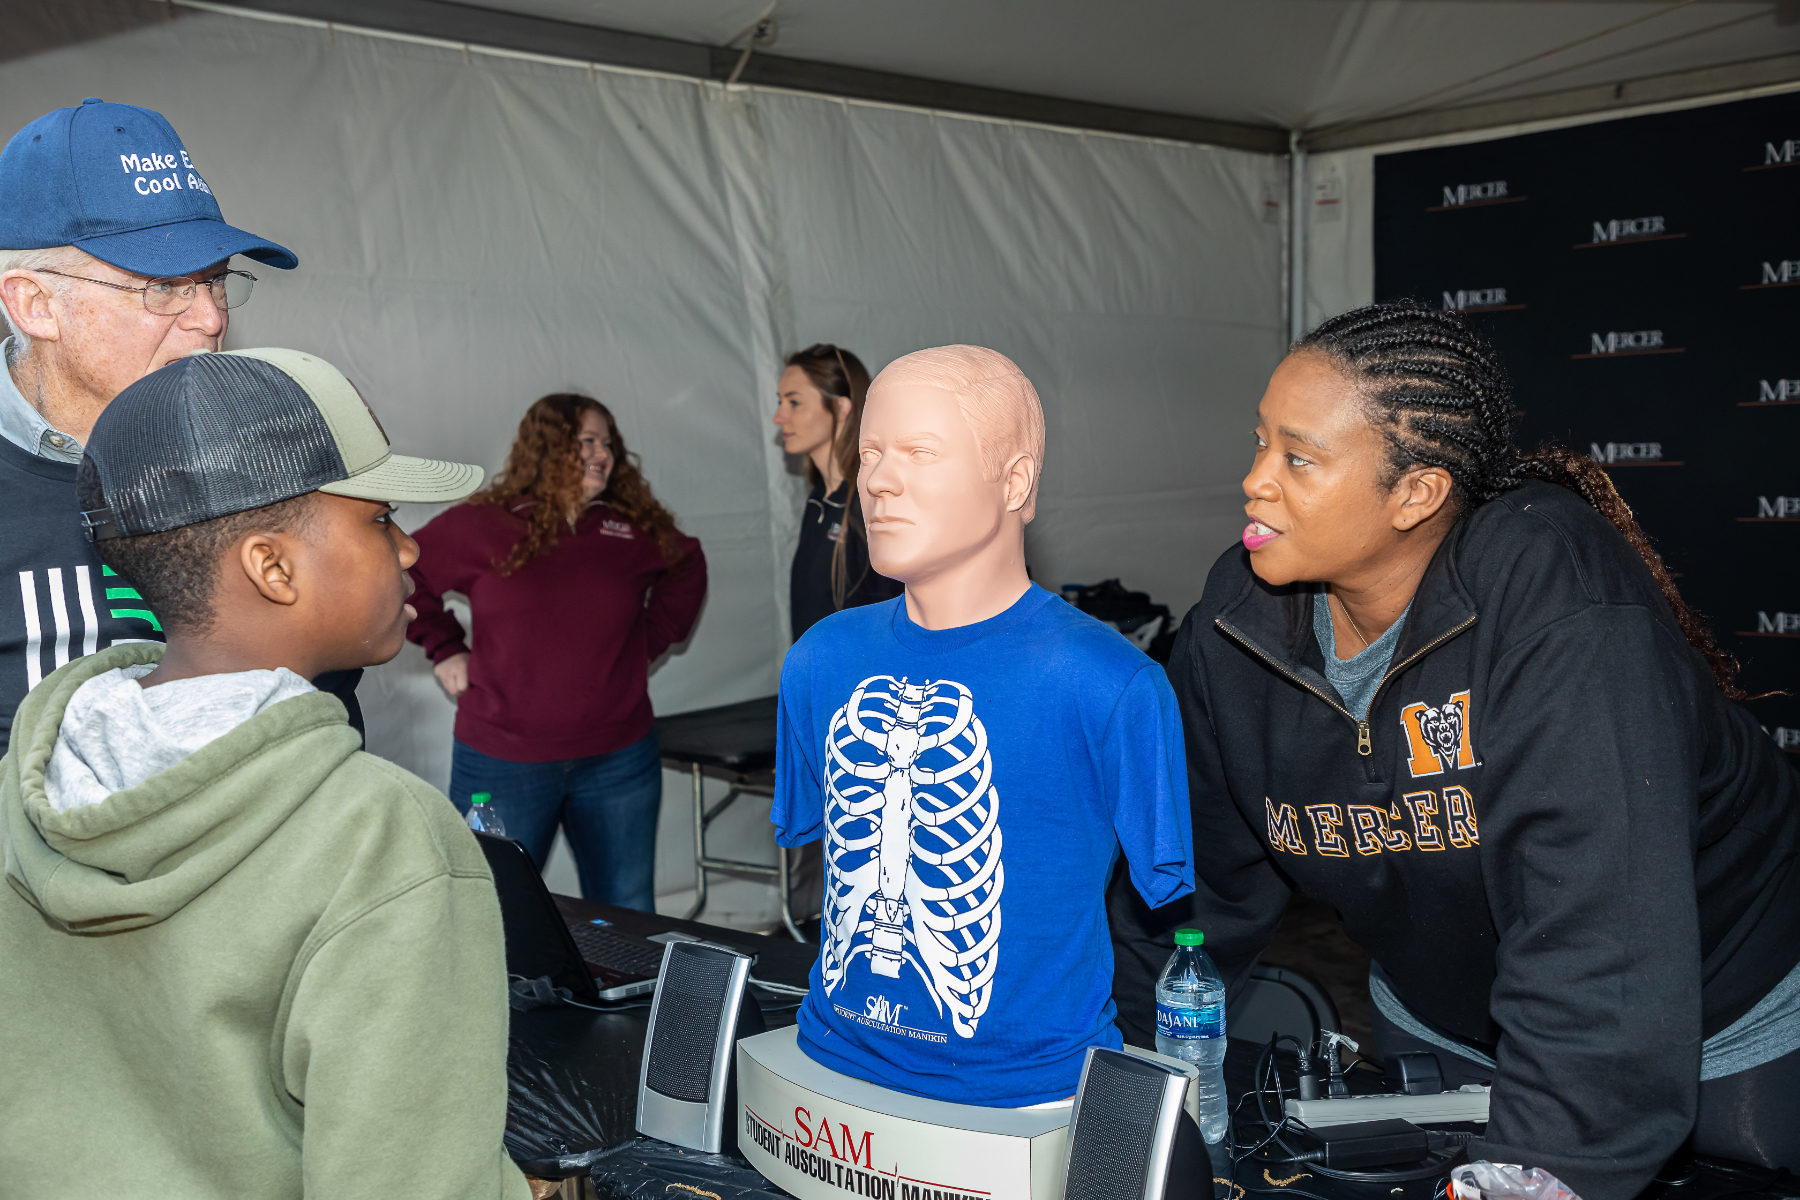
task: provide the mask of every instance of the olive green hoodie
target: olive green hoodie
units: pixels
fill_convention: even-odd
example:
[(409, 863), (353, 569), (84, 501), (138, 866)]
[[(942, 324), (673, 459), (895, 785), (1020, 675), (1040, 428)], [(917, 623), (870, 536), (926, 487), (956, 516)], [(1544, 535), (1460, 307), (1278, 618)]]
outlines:
[(85, 680), (113, 669), (160, 659), (162, 645), (130, 643), (73, 661), (43, 681), (20, 706), (0, 773), (0, 839), (9, 888), (0, 888), (0, 1195), (43, 1198), (82, 1189), (136, 1198), (524, 1200), (530, 1190), (501, 1147), (506, 1108), (507, 986), (498, 902), (479, 847), (444, 796), (411, 774), (362, 751), (338, 700), (316, 692), (277, 702), (159, 774), (90, 806), (56, 812), (45, 795), (45, 772), (70, 698)]

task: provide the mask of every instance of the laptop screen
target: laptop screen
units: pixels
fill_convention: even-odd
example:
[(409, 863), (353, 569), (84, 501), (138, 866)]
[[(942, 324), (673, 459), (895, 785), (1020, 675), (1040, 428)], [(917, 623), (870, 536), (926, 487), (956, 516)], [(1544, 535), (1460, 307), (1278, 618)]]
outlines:
[(494, 879), (502, 913), (508, 974), (530, 979), (548, 975), (553, 985), (570, 989), (577, 998), (590, 1000), (597, 997), (596, 986), (550, 894), (525, 847), (514, 840), (477, 832), (475, 836), (482, 848)]

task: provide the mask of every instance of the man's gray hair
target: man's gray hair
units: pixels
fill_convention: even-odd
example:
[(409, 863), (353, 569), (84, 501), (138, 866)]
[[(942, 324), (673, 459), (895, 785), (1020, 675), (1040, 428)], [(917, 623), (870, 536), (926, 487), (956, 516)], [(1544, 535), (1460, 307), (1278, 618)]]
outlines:
[[(17, 269), (36, 271), (81, 271), (90, 257), (73, 245), (40, 249), (18, 250), (0, 249), (0, 273)], [(12, 322), (10, 312), (0, 303), (0, 319), (13, 338), (6, 364), (10, 366), (24, 356), (32, 340)], [(60, 292), (65, 285), (58, 281), (49, 284), (55, 292)]]

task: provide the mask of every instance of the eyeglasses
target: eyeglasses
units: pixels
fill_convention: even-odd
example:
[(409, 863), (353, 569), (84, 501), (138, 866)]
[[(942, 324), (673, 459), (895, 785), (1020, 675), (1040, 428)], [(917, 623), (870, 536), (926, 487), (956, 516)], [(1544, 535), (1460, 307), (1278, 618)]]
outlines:
[(243, 271), (228, 270), (205, 280), (183, 277), (153, 279), (141, 288), (39, 268), (41, 273), (93, 283), (123, 291), (141, 293), (145, 309), (157, 315), (178, 316), (190, 310), (201, 285), (206, 287), (214, 304), (221, 309), (234, 309), (241, 306), (249, 299), (257, 277)]

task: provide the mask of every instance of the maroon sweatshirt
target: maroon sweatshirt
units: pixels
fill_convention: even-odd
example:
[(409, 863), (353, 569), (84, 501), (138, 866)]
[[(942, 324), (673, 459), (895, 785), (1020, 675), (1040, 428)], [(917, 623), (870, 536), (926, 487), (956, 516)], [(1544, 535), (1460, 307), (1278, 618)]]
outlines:
[[(689, 636), (708, 586), (705, 560), (698, 540), (682, 536), (683, 557), (666, 565), (654, 540), (604, 503), (587, 507), (572, 534), (565, 529), (553, 549), (504, 578), (495, 571), (523, 535), (533, 500), (524, 498), (507, 508), (463, 503), (443, 512), (414, 534), (422, 553), (410, 573), (418, 586), (409, 601), (420, 615), (408, 626), (408, 638), (421, 645), (434, 663), (469, 650), (469, 689), (458, 699), (454, 737), (483, 754), (517, 763), (575, 759), (619, 750), (645, 737), (654, 722), (647, 686), (648, 666), (672, 644)], [(475, 628), (472, 640), (441, 599), (447, 591), (462, 592), (470, 601)]]

